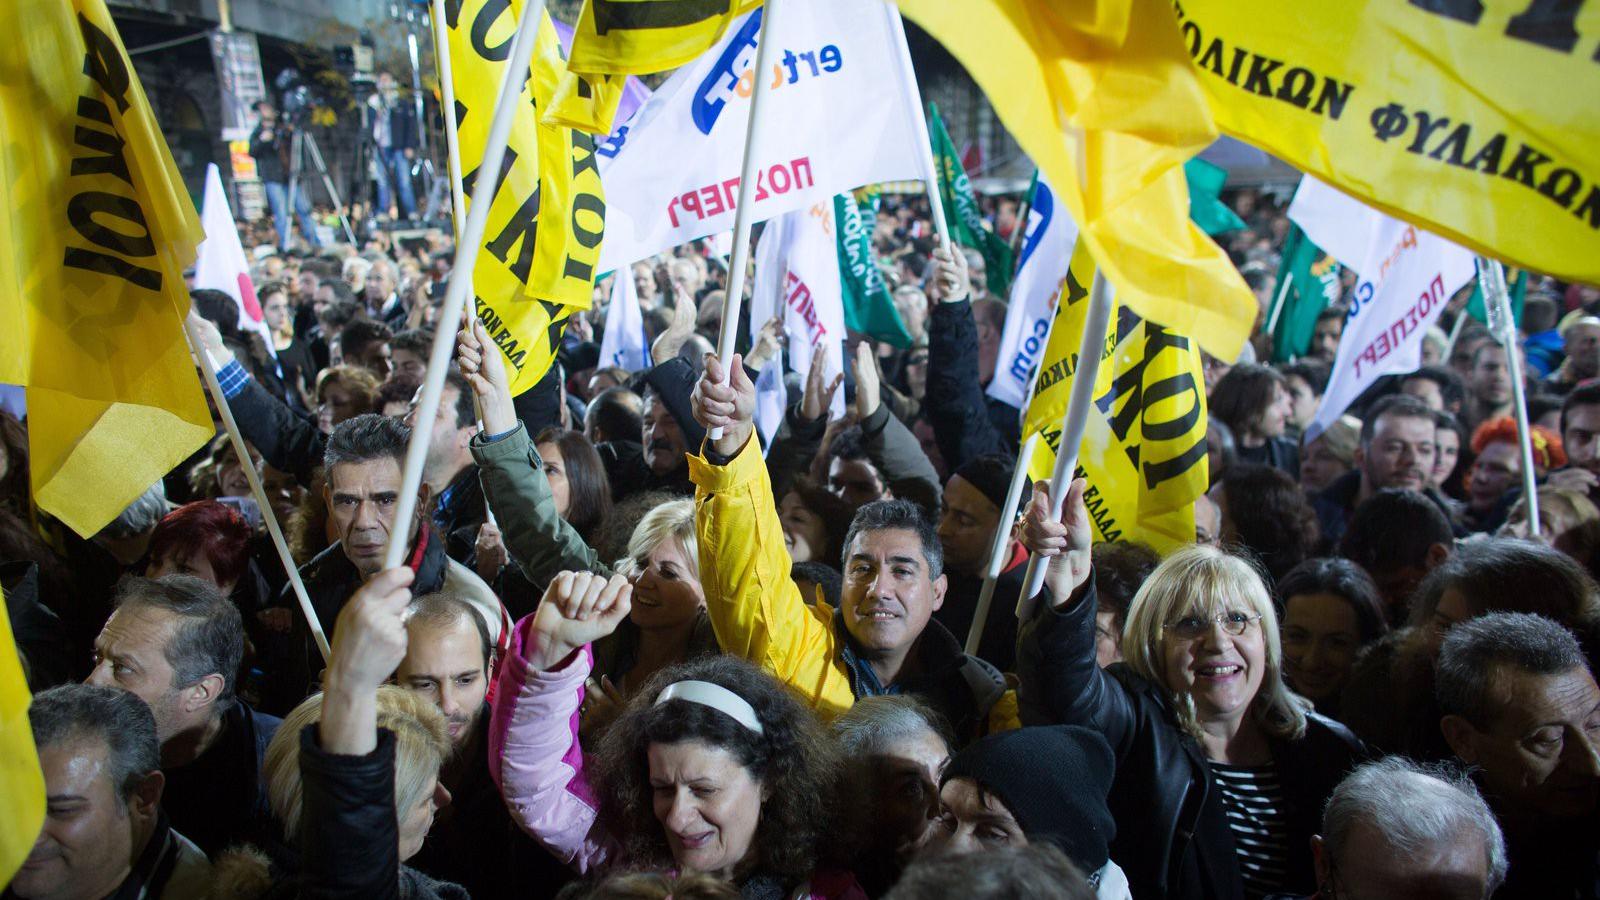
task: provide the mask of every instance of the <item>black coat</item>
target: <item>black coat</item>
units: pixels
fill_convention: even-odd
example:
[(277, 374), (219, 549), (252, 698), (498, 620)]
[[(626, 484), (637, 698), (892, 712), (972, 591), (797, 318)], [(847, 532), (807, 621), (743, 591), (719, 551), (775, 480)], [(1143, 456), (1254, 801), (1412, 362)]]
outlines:
[(1015, 457), (1020, 441), (1020, 410), (987, 396), (979, 377), (978, 338), (970, 301), (952, 303), (933, 303), (929, 321), (929, 357), (926, 394), (923, 406), (948, 472), (953, 472), (971, 459), (984, 454), (999, 453)]
[(201, 756), (185, 766), (164, 769), (166, 783), (161, 804), (175, 829), (189, 838), (211, 858), (235, 843), (259, 841), (271, 817), (262, 769), (265, 750), (282, 722), (278, 718), (256, 711), (240, 700), (223, 713), (223, 730), (213, 744)]
[[(1135, 897), (1186, 898), (1243, 898), (1235, 845), (1225, 817), (1220, 791), (1213, 790), (1209, 764), (1198, 742), (1179, 727), (1163, 686), (1152, 684), (1121, 663), (1102, 670), (1096, 665), (1094, 643), (1095, 598), (1092, 577), (1065, 611), (1052, 610), (1048, 590), (1041, 597), (1037, 613), (1022, 626), (1018, 649), (1019, 701), (1023, 725), (1068, 724), (1093, 728), (1107, 739), (1117, 756), (1117, 769), (1108, 803), (1117, 824), (1110, 857), (1126, 870)], [(1269, 739), (1275, 765), (1283, 774), (1290, 891), (1309, 894), (1316, 889), (1308, 840), (1319, 830), (1322, 807), (1338, 781), (1366, 756), (1362, 744), (1342, 725), (1308, 712), (1306, 734), (1298, 740)]]

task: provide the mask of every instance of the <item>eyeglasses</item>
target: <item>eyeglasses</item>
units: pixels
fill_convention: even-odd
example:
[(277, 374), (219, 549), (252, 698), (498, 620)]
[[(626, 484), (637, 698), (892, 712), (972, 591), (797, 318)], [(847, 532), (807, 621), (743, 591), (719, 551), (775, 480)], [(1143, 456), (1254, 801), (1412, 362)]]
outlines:
[(1182, 639), (1189, 640), (1197, 639), (1209, 631), (1214, 623), (1219, 624), (1226, 633), (1235, 636), (1241, 636), (1261, 619), (1262, 615), (1235, 611), (1231, 611), (1210, 616), (1186, 616), (1174, 622), (1166, 624), (1162, 627)]

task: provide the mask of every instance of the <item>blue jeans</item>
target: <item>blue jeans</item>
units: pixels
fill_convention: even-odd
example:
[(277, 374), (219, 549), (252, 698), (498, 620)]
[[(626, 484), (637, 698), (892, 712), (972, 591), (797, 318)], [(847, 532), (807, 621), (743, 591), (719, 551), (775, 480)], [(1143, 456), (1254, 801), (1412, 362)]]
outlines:
[(385, 178), (378, 179), (378, 206), (380, 212), (386, 212), (390, 206), (390, 192), (389, 183), (393, 182), (398, 192), (400, 213), (403, 218), (414, 218), (416, 211), (416, 202), (411, 176), (412, 161), (406, 158), (403, 149), (391, 148), (379, 150)]
[[(281, 182), (263, 182), (277, 231), (280, 248), (288, 249), (290, 242), (290, 234), (291, 224), (288, 207), (288, 186)], [(313, 247), (319, 247), (320, 243), (311, 216), (311, 209), (303, 183), (295, 191), (295, 211), (299, 217), (301, 230), (308, 243)]]

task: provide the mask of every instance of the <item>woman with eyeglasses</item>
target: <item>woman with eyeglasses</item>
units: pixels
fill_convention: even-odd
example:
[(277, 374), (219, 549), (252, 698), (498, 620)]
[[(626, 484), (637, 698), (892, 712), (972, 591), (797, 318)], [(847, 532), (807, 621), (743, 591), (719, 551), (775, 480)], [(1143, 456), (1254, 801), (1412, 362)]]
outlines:
[(1024, 543), (1035, 553), (1048, 557), (1046, 585), (1022, 630), (1018, 655), (1023, 723), (1090, 726), (1106, 737), (1116, 756), (1116, 773), (1109, 801), (1117, 832), (1110, 855), (1124, 864), (1135, 897), (1254, 899), (1277, 893), (1307, 895), (1316, 891), (1309, 840), (1318, 828), (1322, 805), (1342, 776), (1364, 757), (1364, 747), (1344, 726), (1318, 715), (1283, 683), (1278, 620), (1261, 573), (1243, 559), (1206, 546), (1188, 546), (1169, 555), (1143, 584), (1132, 601), (1122, 639), (1123, 662), (1102, 669), (1096, 665), (1094, 588), (1089, 557), (1093, 525), (1083, 504), (1084, 481), (1073, 483), (1061, 520), (1050, 518), (1046, 487), (1038, 484), (1024, 524)]

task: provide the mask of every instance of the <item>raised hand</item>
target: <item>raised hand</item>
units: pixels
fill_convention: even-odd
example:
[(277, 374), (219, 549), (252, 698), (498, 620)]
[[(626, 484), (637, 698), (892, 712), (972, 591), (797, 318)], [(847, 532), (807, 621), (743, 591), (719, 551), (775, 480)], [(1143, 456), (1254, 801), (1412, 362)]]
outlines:
[(669, 327), (657, 337), (651, 348), (651, 358), (654, 363), (659, 364), (677, 355), (682, 346), (695, 331), (697, 312), (693, 298), (687, 298), (679, 292), (672, 309), (673, 316)]
[(547, 670), (557, 665), (575, 650), (612, 633), (631, 608), (632, 585), (620, 574), (608, 578), (589, 571), (568, 571), (557, 574), (543, 596), (532, 626), (535, 639), (525, 646), (524, 652), (529, 663), (536, 669)]
[(969, 270), (965, 256), (960, 249), (948, 244), (941, 244), (934, 249), (932, 256), (935, 266), (935, 272), (928, 286), (928, 293), (938, 301), (948, 303), (958, 302), (967, 298), (970, 292)]
[(745, 358), (745, 363), (752, 369), (760, 371), (766, 363), (776, 355), (783, 345), (786, 337), (782, 316), (782, 313), (775, 315), (764, 324), (754, 338), (751, 351)]
[(219, 370), (236, 358), (226, 346), (216, 325), (191, 309), (186, 320), (199, 336), (203, 348), (214, 362), (214, 369)]
[(709, 430), (722, 427), (722, 437), (712, 441), (712, 447), (719, 454), (730, 458), (742, 449), (753, 431), (753, 419), (756, 402), (756, 387), (747, 374), (740, 354), (733, 354), (730, 366), (725, 368), (715, 354), (707, 354), (704, 371), (691, 396), (692, 409), (696, 420)]
[(362, 586), (341, 610), (336, 623), (328, 668), (324, 677), (325, 691), (319, 735), (324, 751), (342, 755), (364, 755), (376, 748), (376, 689), (391, 676), (405, 656), (408, 642), (403, 613), (412, 598), (409, 588), (415, 575), (407, 566), (381, 571)]
[(1092, 525), (1083, 500), (1086, 483), (1085, 479), (1075, 479), (1070, 486), (1061, 517), (1057, 520), (1050, 515), (1049, 483), (1045, 480), (1034, 482), (1033, 496), (1027, 508), (1021, 531), (1022, 542), (1029, 551), (1048, 558), (1047, 583), (1057, 607), (1065, 606), (1075, 592), (1089, 577), (1091, 570)]
[(509, 562), (508, 552), (499, 529), (494, 523), (486, 522), (481, 525), (475, 541), (475, 566), (478, 573), (486, 582), (493, 583), (502, 569)]
[(458, 367), (471, 386), (478, 403), (482, 417), (484, 433), (490, 435), (502, 434), (517, 428), (517, 419), (512, 400), (503, 356), (491, 342), (481, 321), (471, 318), (457, 333)]
[(843, 382), (842, 372), (829, 379), (826, 374), (831, 347), (825, 343), (817, 346), (812, 356), (799, 411), (800, 418), (807, 422), (814, 422), (826, 414), (831, 404), (833, 396), (840, 388)]
[(857, 344), (853, 362), (853, 371), (856, 388), (855, 397), (855, 410), (858, 421), (866, 422), (881, 405), (881, 375), (874, 347), (871, 341), (864, 340)]

